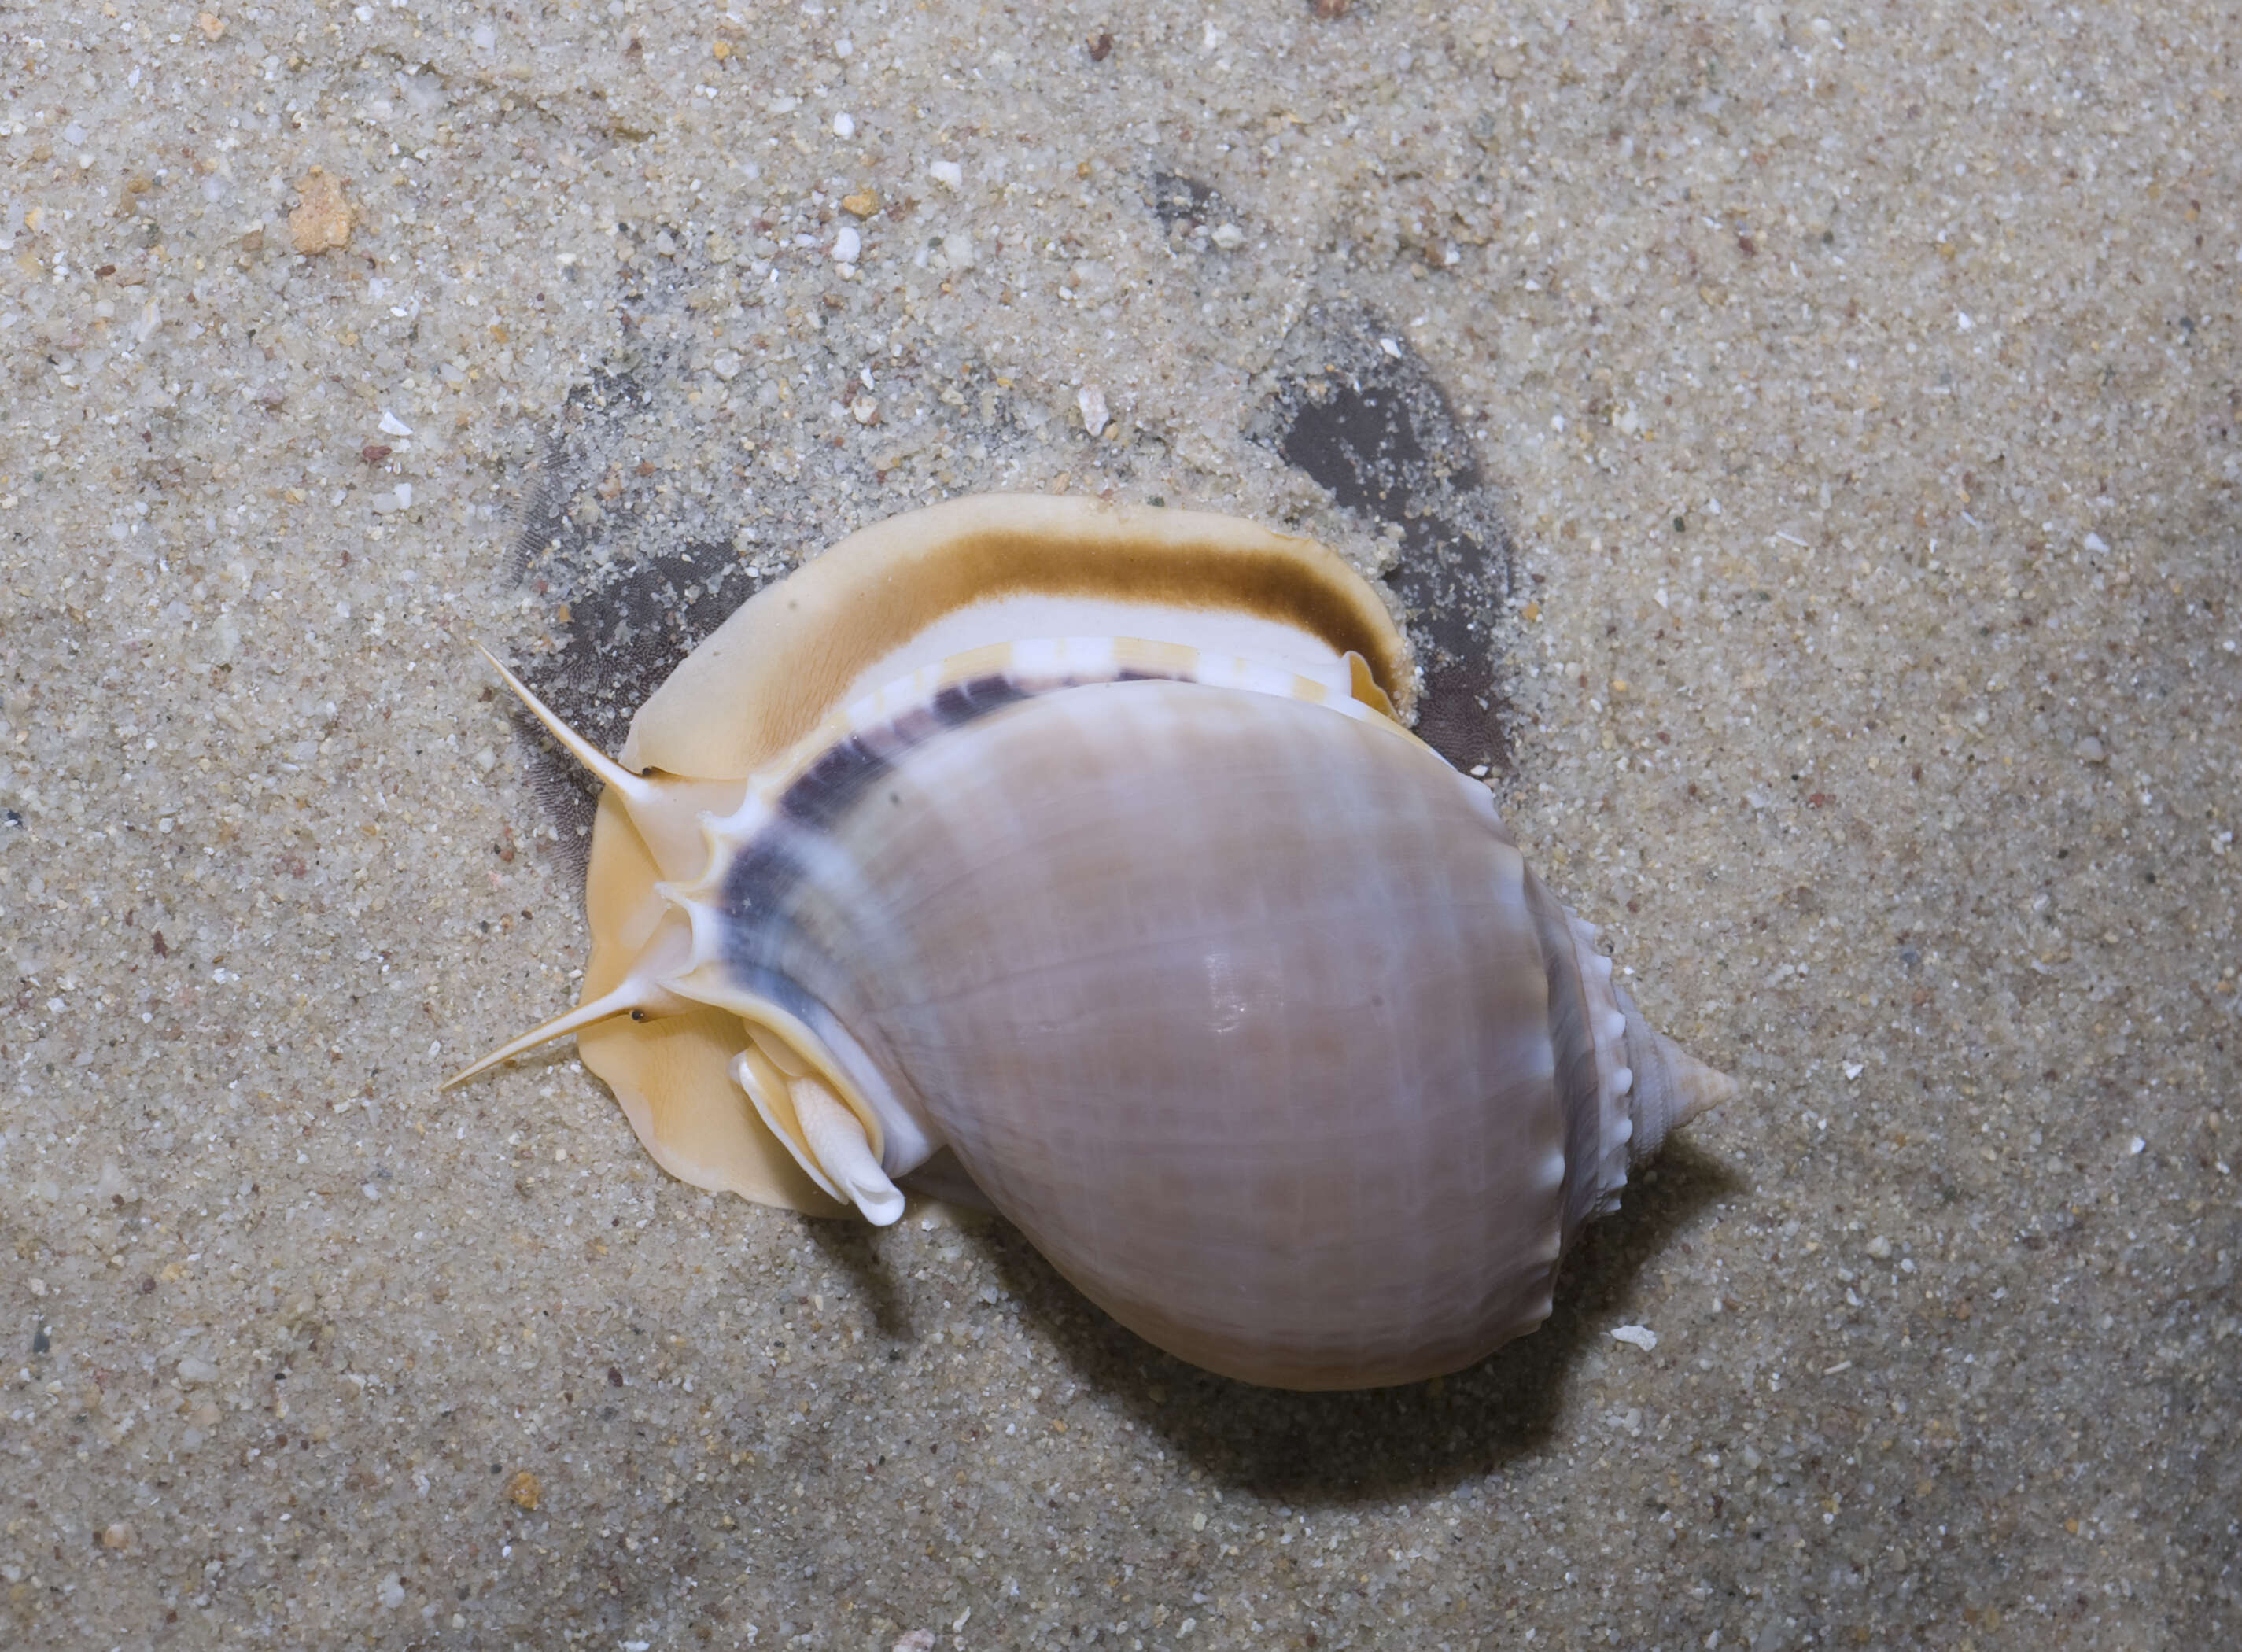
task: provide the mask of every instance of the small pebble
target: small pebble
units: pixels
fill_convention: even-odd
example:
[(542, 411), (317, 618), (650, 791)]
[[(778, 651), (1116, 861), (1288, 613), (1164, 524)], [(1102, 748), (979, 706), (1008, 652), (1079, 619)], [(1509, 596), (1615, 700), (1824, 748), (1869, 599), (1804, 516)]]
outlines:
[(1644, 1326), (1629, 1324), (1614, 1328), (1609, 1333), (1613, 1339), (1648, 1352), (1656, 1347), (1659, 1340), (1654, 1331)]
[(961, 165), (955, 161), (941, 160), (931, 164), (928, 171), (936, 181), (954, 191), (962, 189), (963, 173)]
[(97, 1204), (110, 1205), (118, 1202), (132, 1202), (138, 1197), (119, 1167), (113, 1161), (104, 1164), (92, 1192)]
[(299, 204), (289, 215), (292, 238), (298, 252), (308, 256), (348, 246), (356, 215), (335, 178), (316, 165), (298, 185)]
[(862, 249), (862, 238), (858, 230), (852, 225), (844, 225), (836, 233), (831, 256), (837, 261), (845, 264), (854, 264), (859, 259)]
[(834, 115), (830, 128), (836, 137), (844, 139), (853, 138), (856, 129), (853, 117), (846, 111), (840, 111)]

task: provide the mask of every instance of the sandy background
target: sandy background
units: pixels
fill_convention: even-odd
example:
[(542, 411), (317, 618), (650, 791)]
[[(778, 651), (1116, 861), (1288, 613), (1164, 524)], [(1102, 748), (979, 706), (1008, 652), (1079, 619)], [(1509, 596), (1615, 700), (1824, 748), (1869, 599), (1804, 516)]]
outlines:
[[(2224, 6), (1881, 6), (1854, 18), (1774, 6), (166, 6), (115, 1), (0, 11), (0, 1642), (29, 1648), (279, 1646), (956, 1647), (2202, 1648), (2242, 1642), (2242, 1114), (2235, 1111), (2242, 431), (2242, 13)], [(610, 738), (647, 685), (750, 588), (863, 522), (962, 490), (1064, 488), (1225, 509), (1319, 534), (1392, 579), (1446, 684), (1444, 738), (1482, 755), (1531, 858), (1615, 944), (1651, 1016), (1746, 1083), (1580, 1251), (1542, 1333), (1431, 1388), (1310, 1399), (1241, 1390), (1177, 1365), (1101, 1320), (1003, 1227), (813, 1226), (666, 1180), (567, 1047), (441, 1098), (443, 1072), (571, 999), (582, 796), (523, 738), (467, 643), (490, 640)]]

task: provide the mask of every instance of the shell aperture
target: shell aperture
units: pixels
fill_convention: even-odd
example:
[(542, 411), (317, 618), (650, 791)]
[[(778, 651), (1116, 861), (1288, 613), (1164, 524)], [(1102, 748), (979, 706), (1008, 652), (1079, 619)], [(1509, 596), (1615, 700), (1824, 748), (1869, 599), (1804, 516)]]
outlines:
[[(574, 1031), (658, 1158), (688, 1179), (778, 1203), (893, 1220), (903, 1204), (894, 1182), (943, 1150), (1064, 1274), (1122, 1322), (1181, 1358), (1246, 1380), (1298, 1388), (1379, 1386), (1460, 1369), (1544, 1318), (1560, 1252), (1582, 1220), (1614, 1204), (1628, 1165), (1732, 1086), (1643, 1026), (1593, 937), (1528, 871), (1488, 797), (1385, 713), (1407, 695), (1384, 639), (1293, 632), (1279, 660), (1223, 651), (1218, 603), (1177, 602), (1196, 641), (1086, 635), (983, 641), (875, 685), (835, 677), (826, 715), (736, 778), (631, 774), (603, 799), (590, 890), (595, 951), (583, 1005), (540, 1034)], [(641, 713), (627, 754), (725, 738), (649, 721), (668, 687)], [(1276, 541), (1243, 525), (1156, 512), (1158, 531)], [(1068, 516), (1037, 500), (1024, 514), (1064, 560)], [(692, 875), (677, 866), (687, 809), (701, 838)], [(867, 672), (901, 663), (906, 650), (859, 644)], [(1019, 525), (1002, 500), (963, 502), (1009, 530)], [(950, 640), (973, 641), (972, 617), (950, 614)], [(1118, 514), (1073, 513), (1109, 533)], [(1348, 625), (1377, 605), (1341, 604)]]

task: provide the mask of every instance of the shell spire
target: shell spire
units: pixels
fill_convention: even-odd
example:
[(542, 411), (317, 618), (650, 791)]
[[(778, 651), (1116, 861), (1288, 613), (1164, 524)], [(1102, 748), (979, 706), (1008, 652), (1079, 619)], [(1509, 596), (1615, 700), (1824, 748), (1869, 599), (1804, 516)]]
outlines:
[(1615, 1211), (1630, 1171), (1654, 1157), (1672, 1130), (1735, 1095), (1735, 1082), (1684, 1051), (1675, 1041), (1652, 1029), (1614, 973), (1614, 959), (1596, 948), (1600, 930), (1568, 909), (1535, 877), (1528, 886), (1549, 961), (1551, 1032), (1569, 1102), (1567, 1233), (1594, 1216)]
[(1622, 1039), (1633, 1082), (1631, 1088), (1633, 1131), (1629, 1145), (1630, 1164), (1640, 1164), (1656, 1152), (1672, 1130), (1690, 1122), (1734, 1098), (1739, 1088), (1735, 1079), (1688, 1053), (1675, 1041), (1649, 1027), (1628, 993), (1615, 986), (1614, 993), (1626, 1023)]

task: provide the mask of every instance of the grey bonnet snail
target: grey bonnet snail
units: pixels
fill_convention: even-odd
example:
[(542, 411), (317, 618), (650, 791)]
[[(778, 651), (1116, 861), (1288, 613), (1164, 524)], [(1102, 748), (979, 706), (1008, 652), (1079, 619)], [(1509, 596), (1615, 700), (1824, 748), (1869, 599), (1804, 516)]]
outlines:
[(902, 1178), (943, 1150), (1060, 1272), (1122, 1323), (1181, 1359), (1249, 1382), (1307, 1390), (1398, 1384), (1465, 1367), (1546, 1317), (1561, 1249), (1673, 1128), (1735, 1087), (1646, 1025), (1583, 924), (1525, 866), (1488, 796), (1407, 731), (1408, 648), (1376, 593), (1329, 549), (1225, 518), (1054, 498), (962, 499), (869, 527), (748, 601), (640, 708), (617, 763), (569, 731), (508, 674), (530, 708), (604, 781), (587, 888), (592, 950), (579, 1007), (486, 1057), (453, 1082), (571, 1031), (657, 1161), (688, 1182), (798, 1210), (897, 1219)]

